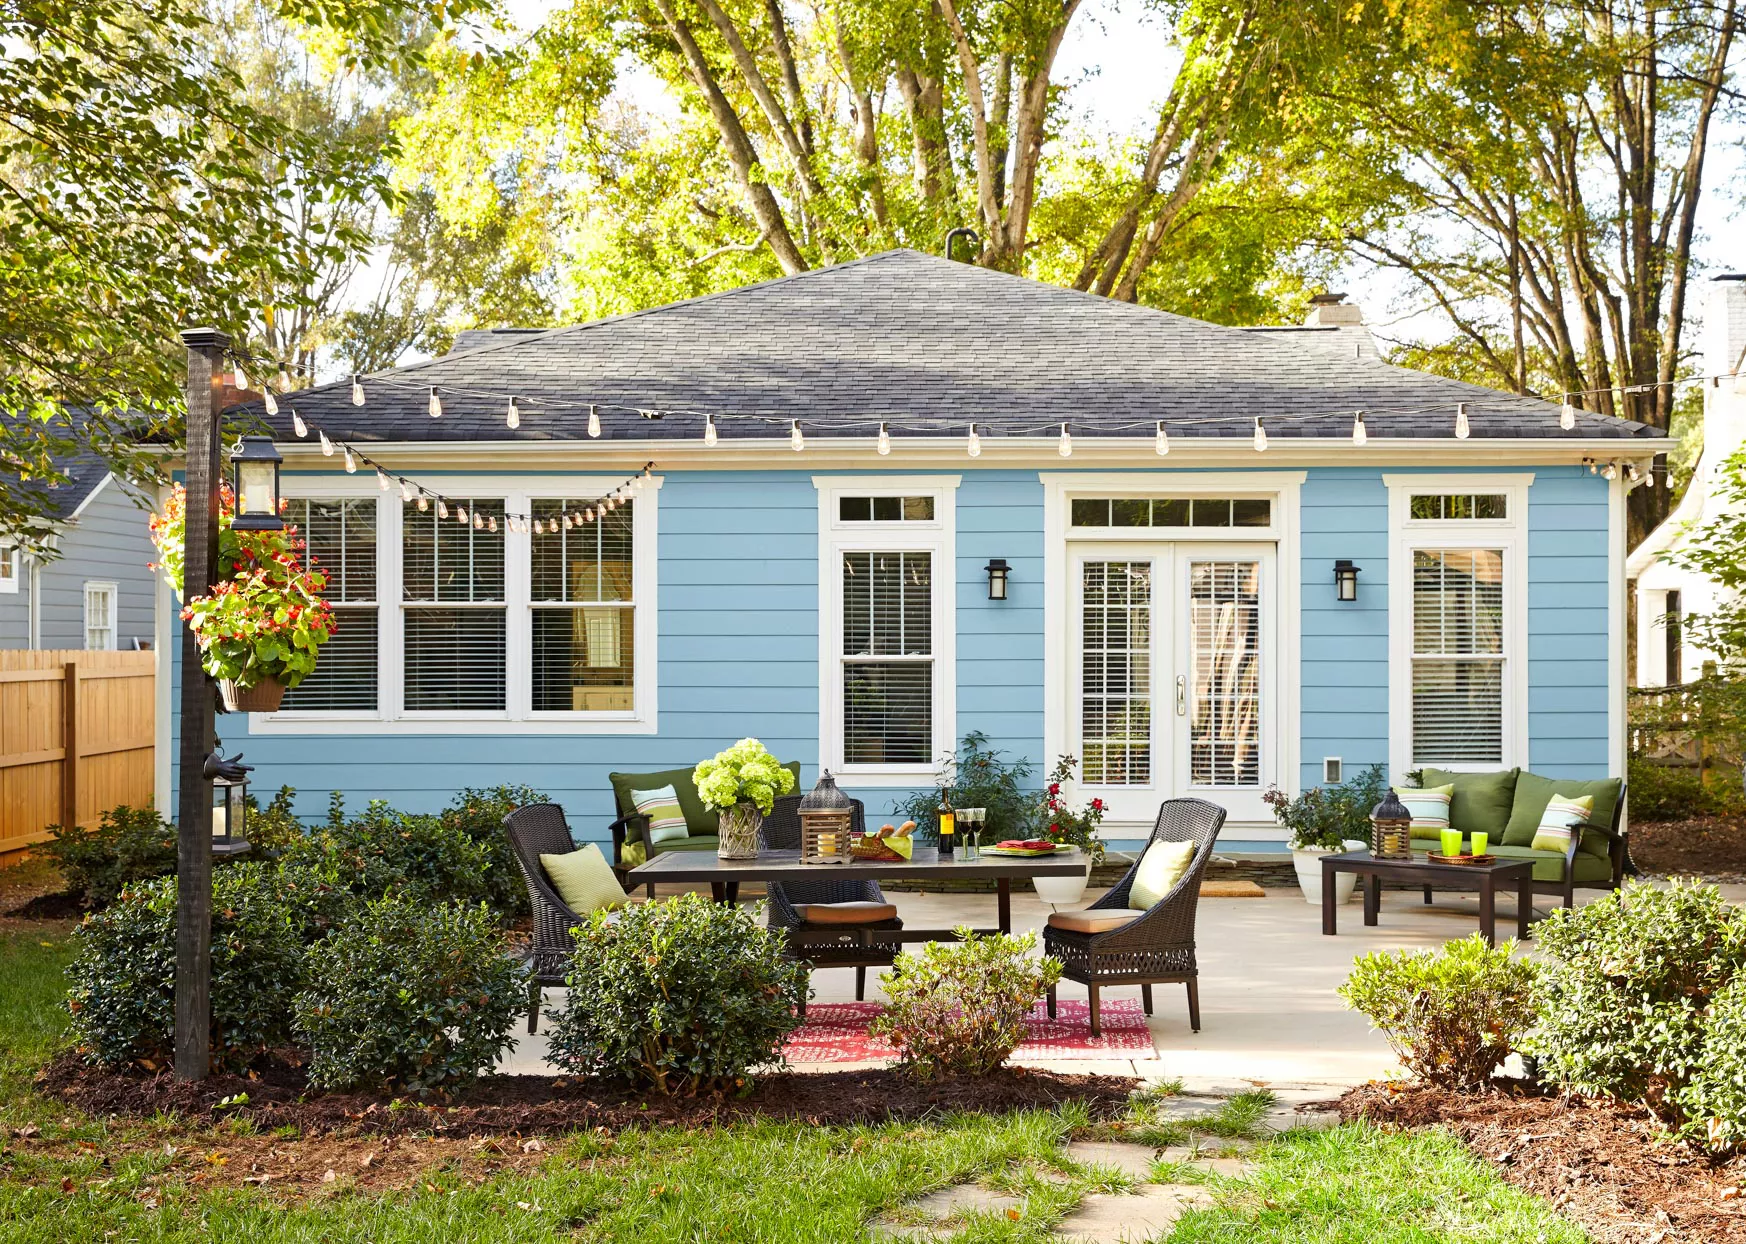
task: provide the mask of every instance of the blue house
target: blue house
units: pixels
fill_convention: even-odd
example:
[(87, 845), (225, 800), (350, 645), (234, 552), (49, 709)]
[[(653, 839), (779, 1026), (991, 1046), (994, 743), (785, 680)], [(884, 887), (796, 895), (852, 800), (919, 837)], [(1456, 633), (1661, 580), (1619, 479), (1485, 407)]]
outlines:
[[(462, 787), (526, 782), (563, 803), (577, 834), (602, 840), (614, 813), (607, 773), (687, 766), (747, 734), (803, 765), (803, 789), (826, 766), (878, 816), (933, 779), (939, 758), (972, 729), (1045, 771), (1061, 752), (1083, 759), (1083, 793), (1106, 799), (1112, 839), (1143, 837), (1162, 797), (1202, 794), (1231, 810), (1227, 839), (1278, 839), (1262, 792), (1311, 786), (1370, 765), (1488, 769), (1518, 765), (1574, 779), (1622, 774), (1624, 757), (1624, 497), (1668, 442), (1647, 427), (1383, 364), (1362, 331), (1232, 329), (898, 250), (772, 282), (565, 329), (469, 334), (449, 356), (291, 395), (271, 418), (295, 518), (329, 572), (340, 632), (278, 713), (219, 719), (225, 745), (245, 750), (260, 787), (296, 786), (301, 813), (317, 818), (331, 789), (428, 811)], [(160, 602), (161, 639), (175, 615)]]

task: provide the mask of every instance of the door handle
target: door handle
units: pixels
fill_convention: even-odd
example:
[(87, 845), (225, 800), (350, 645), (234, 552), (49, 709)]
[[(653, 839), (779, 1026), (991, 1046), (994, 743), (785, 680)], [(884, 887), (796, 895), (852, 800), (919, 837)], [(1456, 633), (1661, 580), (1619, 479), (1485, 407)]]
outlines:
[(1176, 712), (1178, 716), (1186, 716), (1187, 706), (1187, 683), (1185, 675), (1177, 675), (1176, 680)]

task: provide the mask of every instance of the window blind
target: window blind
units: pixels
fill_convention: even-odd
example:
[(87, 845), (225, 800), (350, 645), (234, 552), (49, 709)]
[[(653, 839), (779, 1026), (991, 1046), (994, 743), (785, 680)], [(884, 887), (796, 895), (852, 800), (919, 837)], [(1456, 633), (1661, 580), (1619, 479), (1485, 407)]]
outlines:
[(504, 571), (504, 503), (499, 499), (468, 498), (457, 503), (471, 519), (497, 520), (497, 532), (449, 517), (441, 520), (434, 511), (405, 510), (403, 520), (403, 570), (405, 702), (406, 711), (503, 711), (507, 701), (505, 576)]
[(1412, 755), (1414, 763), (1501, 763), (1503, 755), (1504, 596), (1502, 551), (1486, 549), (1414, 550), (1413, 563)]
[(1261, 648), (1260, 603), (1261, 564), (1254, 561), (1229, 562), (1192, 562), (1189, 570), (1191, 711), (1189, 741), (1191, 782), (1198, 786), (1240, 787), (1260, 784), (1260, 678)]
[(304, 568), (317, 568), (328, 576), (324, 591), (336, 623), (331, 639), (320, 649), (316, 670), (286, 694), (282, 708), (294, 711), (374, 711), (378, 706), (378, 627), (376, 499), (362, 497), (338, 499), (297, 498), (290, 501), (286, 519), (297, 528), (304, 543), (302, 554)]
[(599, 507), (599, 499), (534, 499), (532, 517), (555, 527), (550, 533), (533, 537), (531, 550), (532, 672), (532, 708), (538, 712), (631, 711), (635, 706), (634, 500), (584, 523), (581, 512)]
[(932, 554), (926, 551), (844, 552), (842, 566), (843, 625), (842, 660), (844, 760), (853, 764), (926, 764), (932, 761), (933, 727)]
[(1084, 781), (1098, 785), (1145, 785), (1151, 783), (1152, 683), (1151, 621), (1152, 591), (1150, 562), (1086, 562), (1082, 569), (1081, 620), (1081, 758)]

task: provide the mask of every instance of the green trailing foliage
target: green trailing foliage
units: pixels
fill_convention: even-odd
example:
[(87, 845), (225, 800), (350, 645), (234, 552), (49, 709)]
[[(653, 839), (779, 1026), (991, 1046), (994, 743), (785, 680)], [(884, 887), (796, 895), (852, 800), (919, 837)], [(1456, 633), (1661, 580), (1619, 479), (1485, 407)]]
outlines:
[(1628, 759), (1629, 804), (1632, 820), (1639, 822), (1678, 822), (1696, 818), (1746, 815), (1746, 787), (1742, 786), (1739, 771), (1731, 767), (1713, 770), (1707, 781), (1695, 766), (1671, 765), (1640, 757)]
[(783, 935), (759, 926), (749, 911), (690, 894), (594, 916), (576, 932), (576, 947), (566, 1004), (553, 1014), (548, 1058), (567, 1070), (620, 1079), (665, 1094), (736, 1088), (758, 1067), (781, 1064), (784, 1039), (800, 1024), (795, 1012), (808, 991), (806, 966), (783, 956)]
[[(173, 1050), (177, 886), (170, 877), (126, 887), (108, 908), (87, 918), (74, 935), (76, 954), (68, 968), (70, 1027), (80, 1052), (92, 1063), (111, 1066), (138, 1064), (150, 1071), (169, 1064)], [(211, 955), (211, 1055), (214, 1068), (239, 1070), (289, 1040), (290, 1002), (302, 982), (304, 949), (274, 869), (258, 863), (240, 863), (216, 873), (213, 880)]]
[(362, 1087), (402, 1090), (424, 1096), (470, 1081), (491, 1068), (512, 1042), (511, 1030), (526, 1001), (523, 968), (507, 956), (493, 915), (485, 906), (429, 902), (401, 894), (373, 901), (308, 951), (307, 986), (293, 1001), (295, 1033), (310, 1047), (309, 1083), (327, 1089)]
[(1007, 752), (991, 747), (984, 731), (967, 732), (956, 754), (946, 762), (933, 788), (916, 792), (896, 807), (899, 815), (921, 826), (937, 826), (938, 788), (946, 787), (953, 807), (978, 807), (986, 809), (987, 817), (981, 838), (992, 843), (1009, 838), (1030, 837), (1036, 824), (1039, 797), (1029, 783), (1034, 771), (1033, 763), (1024, 757), (1009, 761)]
[(1032, 958), (1036, 935), (978, 935), (961, 926), (958, 943), (931, 943), (899, 957), (883, 983), (889, 1005), (870, 1028), (898, 1048), (904, 1066), (922, 1078), (986, 1075), (1000, 1066), (1024, 1038), (1024, 1019), (1060, 976), (1061, 963), (1052, 957)]
[(1382, 766), (1374, 764), (1337, 785), (1309, 787), (1296, 796), (1289, 796), (1276, 787), (1269, 788), (1262, 798), (1273, 810), (1276, 820), (1290, 831), (1290, 844), (1294, 849), (1321, 848), (1340, 850), (1346, 840), (1368, 841), (1370, 829), (1369, 816), (1374, 807), (1383, 799), (1388, 787)]
[(107, 908), (129, 885), (175, 872), (177, 854), (177, 827), (161, 819), (154, 810), (123, 805), (103, 813), (98, 827), (88, 830), (58, 825), (49, 826), (50, 840), (37, 848), (54, 863), (72, 893), (79, 895), (87, 909)]
[(1466, 938), (1449, 942), (1439, 952), (1375, 952), (1359, 956), (1348, 979), (1339, 989), (1340, 996), (1382, 1031), (1405, 1066), (1423, 1081), (1448, 1087), (1469, 1088), (1484, 1086), (1534, 1021), (1533, 964), (1513, 958), (1514, 941), (1492, 949), (1477, 932)]

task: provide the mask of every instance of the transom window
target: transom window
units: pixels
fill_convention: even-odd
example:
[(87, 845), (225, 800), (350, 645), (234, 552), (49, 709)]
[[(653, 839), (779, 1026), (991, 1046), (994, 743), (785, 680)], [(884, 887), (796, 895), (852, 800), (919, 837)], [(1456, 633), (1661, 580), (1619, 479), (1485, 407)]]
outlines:
[(536, 499), (532, 504), (533, 518), (549, 524), (548, 534), (533, 536), (531, 559), (532, 707), (535, 712), (628, 711), (634, 707), (635, 668), (634, 537), (634, 500), (587, 522), (583, 514), (599, 506), (599, 499)]
[(935, 498), (930, 495), (913, 496), (843, 496), (839, 498), (839, 520), (845, 522), (908, 522), (931, 521), (935, 518)]
[(1201, 498), (1162, 498), (1078, 498), (1071, 501), (1070, 521), (1073, 527), (1149, 527), (1202, 528), (1267, 527), (1272, 523), (1271, 501), (1267, 499)]
[(377, 587), (377, 504), (374, 498), (299, 498), (289, 501), (286, 519), (298, 529), (304, 545), (301, 556), (305, 567), (318, 569), (327, 576), (324, 596), (331, 606), (335, 627), (329, 642), (321, 648), (316, 669), (286, 695), (283, 706), (287, 711), (374, 711), (378, 701), (378, 650), (380, 615)]
[(1507, 493), (1476, 493), (1472, 494), (1413, 494), (1410, 502), (1409, 517), (1414, 520), (1446, 521), (1451, 520), (1503, 520), (1509, 518)]

